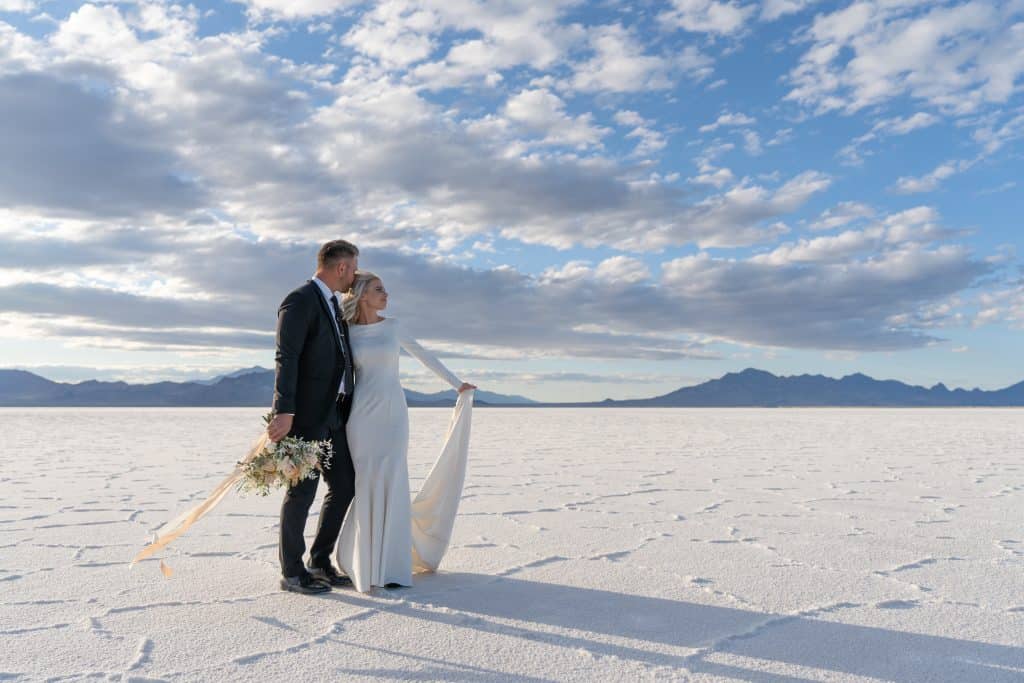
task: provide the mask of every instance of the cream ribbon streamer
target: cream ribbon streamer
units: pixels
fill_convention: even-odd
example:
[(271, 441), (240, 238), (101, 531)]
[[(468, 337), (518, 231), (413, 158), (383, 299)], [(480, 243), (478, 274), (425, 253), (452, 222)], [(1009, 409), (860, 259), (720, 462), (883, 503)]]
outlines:
[[(144, 548), (132, 559), (129, 568), (133, 567), (138, 562), (149, 557), (175, 540), (196, 522), (216, 507), (238, 481), (242, 478), (244, 466), (261, 452), (268, 439), (268, 435), (264, 432), (251, 449), (244, 459), (238, 464), (230, 475), (220, 482), (207, 498), (199, 504), (162, 526), (156, 533), (156, 539)], [(163, 569), (167, 566), (161, 563), (161, 569), (169, 577), (169, 568)]]

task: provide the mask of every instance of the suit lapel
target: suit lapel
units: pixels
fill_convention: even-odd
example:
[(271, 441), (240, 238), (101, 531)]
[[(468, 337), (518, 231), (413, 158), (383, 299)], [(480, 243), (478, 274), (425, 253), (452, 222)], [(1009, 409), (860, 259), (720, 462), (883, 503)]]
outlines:
[[(335, 329), (334, 314), (330, 309), (330, 305), (325, 299), (318, 285), (310, 279), (309, 284), (320, 305), (320, 309), (327, 318), (327, 323), (330, 329)], [(333, 335), (335, 342), (336, 349), (339, 353), (344, 354), (338, 332)]]

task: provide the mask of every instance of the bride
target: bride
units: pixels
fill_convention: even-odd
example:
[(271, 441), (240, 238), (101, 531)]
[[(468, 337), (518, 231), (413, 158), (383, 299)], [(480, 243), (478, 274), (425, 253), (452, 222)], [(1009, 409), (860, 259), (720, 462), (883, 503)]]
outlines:
[[(412, 586), (412, 570), (433, 571), (446, 547), (461, 490), (468, 439), (468, 413), (474, 385), (462, 382), (439, 361), (405, 333), (396, 320), (378, 315), (387, 305), (388, 295), (379, 276), (366, 271), (357, 271), (352, 287), (343, 295), (342, 311), (348, 325), (356, 380), (346, 431), (355, 473), (355, 495), (344, 521), (336, 552), (337, 563), (361, 593), (375, 586)], [(460, 392), (445, 448), (415, 501), (410, 501), (407, 455), (409, 436), (408, 410), (399, 377), (399, 346)]]

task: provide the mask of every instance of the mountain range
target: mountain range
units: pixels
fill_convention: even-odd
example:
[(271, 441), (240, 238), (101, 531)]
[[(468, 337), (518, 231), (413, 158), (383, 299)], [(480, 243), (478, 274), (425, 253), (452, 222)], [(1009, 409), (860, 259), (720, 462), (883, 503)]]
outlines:
[[(541, 403), (522, 396), (499, 394), (482, 390), (476, 392), (475, 403), (482, 406), (559, 407), (871, 407), (1024, 406), (1024, 382), (994, 391), (951, 389), (940, 383), (928, 388), (910, 385), (894, 380), (877, 380), (859, 373), (836, 379), (818, 375), (778, 376), (758, 369), (748, 369), (737, 373), (728, 373), (720, 378), (651, 398), (569, 403)], [(23, 370), (0, 370), (0, 406), (137, 406), (141, 407), (228, 406), (267, 406), (271, 405), (274, 371), (256, 367), (237, 371), (207, 380), (137, 384), (91, 380), (73, 384), (55, 382)], [(410, 407), (453, 406), (456, 394), (451, 390), (428, 394), (405, 389)]]
[(728, 373), (720, 378), (648, 399), (614, 401), (605, 399), (601, 405), (648, 407), (941, 407), (1024, 406), (1024, 381), (995, 391), (950, 389), (940, 382), (929, 388), (911, 385), (895, 380), (878, 380), (858, 372), (838, 379), (817, 375), (777, 376), (763, 370), (747, 369), (737, 373)]
[[(175, 407), (198, 406), (271, 406), (273, 393), (274, 370), (257, 367), (240, 370), (213, 378), (181, 382), (163, 382), (144, 384), (90, 380), (78, 383), (65, 383), (55, 382), (23, 370), (0, 369), (0, 406), (74, 406), (78, 407), (101, 406)], [(448, 406), (455, 405), (456, 391), (450, 390), (427, 394), (405, 389), (408, 405), (415, 407)], [(481, 405), (515, 404), (526, 405), (535, 403), (526, 397), (477, 390), (474, 402)]]

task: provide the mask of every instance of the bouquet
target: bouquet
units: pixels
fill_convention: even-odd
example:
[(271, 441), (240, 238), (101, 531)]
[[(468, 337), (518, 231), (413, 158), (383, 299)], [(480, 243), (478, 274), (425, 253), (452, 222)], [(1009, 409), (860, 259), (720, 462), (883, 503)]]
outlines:
[[(295, 437), (286, 437), (276, 443), (272, 441), (265, 434), (247, 459), (238, 463), (241, 469), (241, 476), (237, 487), (240, 492), (254, 491), (261, 496), (266, 496), (274, 489), (284, 486), (293, 486), (305, 479), (315, 478), (318, 471), (329, 467), (332, 454), (331, 441), (310, 441)], [(265, 424), (269, 424), (273, 417), (273, 412), (263, 417)]]

